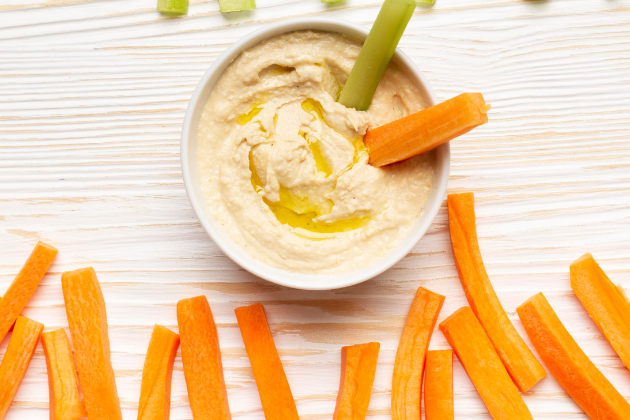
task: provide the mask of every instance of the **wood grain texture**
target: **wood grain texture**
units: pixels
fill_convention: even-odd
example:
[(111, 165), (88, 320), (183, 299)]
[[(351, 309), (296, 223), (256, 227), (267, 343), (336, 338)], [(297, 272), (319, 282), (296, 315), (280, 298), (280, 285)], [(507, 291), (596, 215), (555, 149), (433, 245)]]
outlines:
[[(237, 306), (263, 301), (302, 420), (331, 419), (336, 402), (340, 346), (379, 340), (381, 347), (369, 419), (389, 420), (391, 377), (396, 348), (415, 289), (421, 285), (447, 297), (439, 322), (466, 303), (450, 250), (445, 203), (430, 231), (401, 263), (377, 278), (352, 288), (326, 292), (297, 291), (271, 285), (243, 271), (222, 254), (201, 228), (186, 198), (179, 165), (179, 136), (185, 109), (197, 81), (218, 55), (239, 38), (273, 20), (314, 15), (348, 20), (369, 28), (377, 13), (380, 2), (348, 0), (331, 7), (314, 0), (259, 0), (254, 12), (222, 16), (217, 1), (192, 0), (187, 18), (166, 18), (157, 14), (155, 0), (1, 0), (0, 11), (0, 295), (6, 289), (39, 238), (59, 248), (58, 256), (23, 314), (46, 324), (46, 330), (67, 326), (60, 281), (61, 272), (91, 265), (96, 268), (107, 304), (113, 362), (125, 420), (135, 420), (145, 353), (155, 322), (177, 331), (175, 305), (179, 299), (205, 294), (210, 301), (221, 339), (229, 401), (235, 420), (263, 419), (262, 408), (233, 312)], [(467, 91), (481, 91), (492, 106), (489, 123), (454, 142), (449, 192), (475, 191), (480, 245), (488, 273), (511, 321), (525, 335), (514, 309), (537, 291), (543, 291), (577, 342), (625, 397), (630, 399), (630, 375), (569, 289), (569, 264), (585, 252), (591, 252), (614, 282), (630, 286), (630, 0), (439, 0), (432, 10), (418, 9), (400, 46), (423, 70), (442, 100)], [(49, 417), (45, 357), (40, 345), (6, 420), (43, 420)], [(536, 419), (583, 419), (587, 418), (550, 376), (523, 397)], [(486, 419), (490, 418), (458, 361), (453, 362), (456, 419)], [(192, 420), (186, 394), (181, 359), (178, 353), (173, 377), (172, 420)], [(449, 348), (440, 331), (434, 332), (431, 349)]]

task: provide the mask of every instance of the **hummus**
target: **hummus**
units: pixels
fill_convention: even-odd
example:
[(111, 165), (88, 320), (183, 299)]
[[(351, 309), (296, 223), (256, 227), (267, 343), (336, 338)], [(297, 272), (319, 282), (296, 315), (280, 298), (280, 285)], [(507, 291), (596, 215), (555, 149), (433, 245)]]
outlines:
[(210, 212), (231, 239), (255, 258), (278, 268), (305, 273), (336, 273), (361, 268), (381, 257), (403, 240), (421, 213), (431, 188), (435, 167), (435, 153), (429, 153), (380, 169), (368, 165), (368, 154), (361, 140), (367, 128), (376, 127), (423, 109), (425, 105), (419, 89), (407, 74), (391, 64), (379, 85), (370, 108), (365, 112), (349, 109), (335, 102), (360, 50), (361, 43), (337, 33), (301, 31), (273, 37), (243, 53), (228, 67), (215, 86), (204, 109), (198, 128), (197, 161), (201, 187)]

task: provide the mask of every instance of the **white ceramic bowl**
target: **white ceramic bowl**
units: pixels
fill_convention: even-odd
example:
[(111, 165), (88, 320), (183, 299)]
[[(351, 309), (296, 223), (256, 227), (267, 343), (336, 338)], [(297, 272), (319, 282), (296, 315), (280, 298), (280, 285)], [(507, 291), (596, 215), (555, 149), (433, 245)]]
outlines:
[[(328, 19), (309, 18), (284, 21), (268, 25), (250, 34), (234, 44), (221, 55), (206, 72), (199, 83), (189, 103), (183, 124), (181, 146), (181, 160), (183, 177), (188, 196), (195, 212), (205, 230), (226, 255), (243, 268), (255, 275), (277, 284), (300, 289), (323, 290), (345, 287), (365, 281), (387, 270), (404, 257), (422, 237), (427, 231), (438, 212), (446, 192), (450, 166), (450, 149), (448, 143), (437, 148), (437, 165), (435, 178), (428, 200), (422, 213), (404, 240), (382, 257), (368, 266), (354, 271), (335, 274), (307, 274), (292, 272), (272, 267), (254, 258), (232, 241), (215, 221), (204, 199), (197, 173), (196, 148), (196, 138), (198, 125), (204, 107), (214, 86), (224, 71), (240, 53), (256, 45), (265, 39), (281, 34), (298, 30), (316, 30), (342, 33), (363, 41), (367, 35), (367, 30), (350, 23)], [(429, 83), (421, 72), (405, 54), (397, 50), (393, 58), (394, 62), (407, 72), (419, 87), (428, 105), (433, 105), (438, 101)]]

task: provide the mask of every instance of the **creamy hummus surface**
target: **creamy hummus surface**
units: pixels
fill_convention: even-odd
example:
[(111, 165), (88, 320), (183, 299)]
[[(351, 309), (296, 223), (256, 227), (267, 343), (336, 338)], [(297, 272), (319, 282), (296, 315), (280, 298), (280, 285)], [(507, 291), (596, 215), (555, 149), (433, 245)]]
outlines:
[(380, 169), (368, 165), (368, 154), (361, 140), (367, 128), (376, 127), (423, 109), (425, 104), (418, 88), (406, 74), (393, 65), (389, 67), (376, 92), (371, 106), (366, 113), (349, 109), (335, 102), (358, 54), (362, 44), (343, 35), (324, 32), (300, 31), (273, 37), (243, 53), (227, 68), (210, 95), (199, 124), (197, 158), (201, 187), (211, 213), (231, 239), (255, 258), (278, 268), (305, 273), (330, 273), (348, 271), (368, 265), (384, 255), (405, 237), (422, 211), (432, 185), (436, 158), (432, 152)]

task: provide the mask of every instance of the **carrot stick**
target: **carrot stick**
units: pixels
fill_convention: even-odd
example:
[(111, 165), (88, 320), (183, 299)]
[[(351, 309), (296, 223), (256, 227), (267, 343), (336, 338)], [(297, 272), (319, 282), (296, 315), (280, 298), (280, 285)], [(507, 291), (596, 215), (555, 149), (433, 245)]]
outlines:
[(206, 296), (199, 296), (193, 298), (180, 300), (177, 305), (177, 316), (181, 341), (181, 349), (184, 372), (189, 398), (194, 420), (230, 420), (231, 418), (224, 379), (220, 348), (216, 325)]
[(373, 342), (371, 343), (342, 347), (341, 354), (341, 368), (340, 385), (333, 420), (365, 420), (371, 397), (376, 370), (378, 355), (380, 347), (380, 343)]
[(474, 385), (493, 419), (498, 420), (507, 420), (534, 419), (508, 374), (489, 338), (471, 309), (467, 306), (461, 308), (441, 323), (440, 328)]
[(140, 400), (139, 405), (138, 420), (168, 420), (170, 416), (171, 390), (171, 381), (174, 361), (180, 341), (179, 335), (160, 325), (155, 325), (153, 331), (146, 356), (143, 373)]
[(425, 409), (425, 420), (454, 420), (453, 374), (453, 354), (452, 350), (436, 350), (434, 351), (428, 351), (426, 357), (424, 393)]
[(4, 419), (29, 365), (44, 327), (43, 324), (36, 322), (22, 316), (18, 316), (12, 336), (7, 349), (0, 365), (0, 420)]
[(42, 343), (45, 353), (49, 387), (49, 406), (50, 420), (75, 420), (87, 416), (84, 402), (80, 399), (79, 394), (77, 374), (70, 344), (66, 333), (64, 329), (58, 329), (53, 331), (42, 333)]
[(372, 166), (379, 167), (401, 161), (429, 151), (447, 142), (468, 132), (478, 126), (488, 122), (487, 111), (491, 108), (486, 103), (481, 93), (465, 93), (456, 97), (403, 118), (367, 131), (363, 139), (369, 153), (369, 162)]
[(0, 342), (4, 339), (17, 318), (20, 314), (35, 291), (58, 252), (56, 248), (42, 242), (38, 242), (28, 259), (4, 295), (0, 300)]
[(399, 344), (396, 355), (392, 383), (391, 405), (392, 409), (392, 420), (421, 420), (421, 392), (425, 357), (437, 318), (442, 307), (445, 297), (430, 291), (420, 286), (416, 293), (407, 317), (405, 326)]
[(570, 268), (571, 286), (574, 292), (598, 327), (619, 356), (626, 367), (630, 370), (630, 304), (617, 286), (613, 284), (590, 254), (586, 254), (571, 264)]
[(122, 416), (116, 384), (110, 358), (110, 346), (105, 302), (94, 268), (89, 267), (69, 272), (63, 273), (61, 280), (68, 321), (75, 351), (75, 358), (89, 420), (122, 420)]
[(590, 418), (599, 420), (606, 419), (630, 419), (630, 406), (620, 394), (590, 360), (578, 345), (563, 325), (542, 293), (535, 295), (517, 308), (517, 312), (527, 333), (545, 364), (557, 381), (584, 411)]
[(512, 379), (521, 392), (526, 392), (546, 376), (546, 372), (522, 339), (507, 316), (494, 290), (486, 272), (481, 255), (477, 237), (474, 203), (474, 197), (472, 193), (448, 195), (449, 226), (452, 248), (460, 280), (470, 306), (483, 327)]
[(253, 372), (257, 386), (266, 420), (299, 420), (296, 405), (279, 356), (270, 331), (263, 305), (258, 303), (250, 306), (235, 309), (237, 320)]
[[(9, 332), (13, 331), (14, 326), (15, 322), (14, 321), (11, 325), (10, 329), (9, 327)], [(2, 297), (1, 295), (0, 298), (0, 302), (2, 298)], [(618, 286), (620, 287), (620, 291), (621, 289), (622, 291), (621, 286)]]

